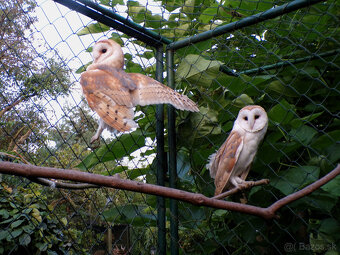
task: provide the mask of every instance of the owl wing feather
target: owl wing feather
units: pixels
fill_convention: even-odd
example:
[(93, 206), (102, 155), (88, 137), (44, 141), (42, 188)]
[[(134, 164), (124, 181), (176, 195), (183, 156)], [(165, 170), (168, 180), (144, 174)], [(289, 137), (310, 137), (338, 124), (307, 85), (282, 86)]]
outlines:
[(132, 107), (134, 106), (131, 98), (129, 86), (133, 88), (133, 83), (128, 84), (128, 85), (120, 80), (121, 75), (115, 75), (103, 69), (94, 69), (82, 73), (80, 81), (86, 99), (91, 109), (97, 112), (100, 117), (105, 121), (105, 123), (119, 131), (127, 131), (136, 126), (136, 123), (132, 120), (134, 116)]
[(143, 106), (153, 104), (171, 104), (176, 108), (180, 110), (185, 110), (194, 112), (198, 112), (199, 110), (196, 104), (186, 96), (181, 94), (153, 79), (144, 75), (137, 73), (128, 73), (129, 77), (134, 80), (138, 88), (132, 92), (133, 99), (136, 104)]
[(223, 192), (226, 187), (231, 176), (238, 158), (243, 147), (243, 139), (240, 134), (236, 131), (232, 131), (227, 139), (217, 152), (213, 161), (211, 165), (211, 171), (216, 172), (215, 181), (215, 196)]

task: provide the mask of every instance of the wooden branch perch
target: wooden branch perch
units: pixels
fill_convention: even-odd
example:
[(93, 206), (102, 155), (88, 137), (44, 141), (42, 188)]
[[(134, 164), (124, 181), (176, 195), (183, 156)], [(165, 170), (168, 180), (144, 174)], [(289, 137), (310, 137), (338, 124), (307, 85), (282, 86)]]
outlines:
[(38, 177), (58, 179), (68, 180), (92, 184), (119, 189), (161, 196), (179, 200), (200, 206), (206, 206), (214, 208), (229, 210), (259, 216), (269, 220), (276, 217), (275, 212), (282, 207), (294, 201), (311, 193), (340, 174), (340, 164), (333, 170), (322, 178), (299, 191), (285, 197), (279, 200), (267, 208), (263, 208), (250, 205), (209, 198), (201, 194), (192, 193), (176, 189), (138, 182), (130, 180), (121, 179), (116, 176), (104, 176), (96, 174), (81, 172), (82, 171), (52, 168), (6, 162), (0, 162), (0, 173), (22, 176), (30, 178), (34, 177)]
[[(29, 180), (33, 182), (37, 183), (41, 185), (56, 188), (60, 188), (77, 190), (82, 189), (94, 188), (98, 188), (99, 186), (93, 184), (83, 183), (71, 183), (56, 181), (50, 180), (46, 178), (36, 177), (28, 177)], [(3, 157), (14, 159), (23, 162), (23, 163), (31, 165), (31, 163), (26, 160), (23, 156), (16, 151), (12, 151), (15, 152), (18, 156), (3, 152), (0, 152), (0, 156), (5, 156)]]

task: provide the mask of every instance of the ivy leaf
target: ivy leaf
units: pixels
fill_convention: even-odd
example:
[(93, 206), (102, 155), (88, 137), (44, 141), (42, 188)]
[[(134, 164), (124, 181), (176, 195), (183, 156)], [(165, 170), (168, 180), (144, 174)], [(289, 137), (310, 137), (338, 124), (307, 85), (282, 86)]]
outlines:
[[(13, 231), (12, 231), (10, 235), (10, 238), (15, 238), (19, 236), (23, 231), (22, 229), (17, 229)], [(8, 241), (8, 238), (7, 239)]]
[(7, 210), (5, 209), (1, 209), (0, 212), (0, 216), (1, 214), (2, 218), (7, 219), (9, 216), (9, 214)]
[(18, 220), (16, 221), (11, 224), (11, 228), (15, 228), (21, 225), (24, 221), (25, 220)]
[(0, 241), (6, 238), (9, 234), (10, 233), (6, 230), (0, 230)]
[(19, 244), (25, 246), (26, 246), (31, 242), (31, 238), (30, 235), (29, 235), (26, 233), (25, 233), (19, 237)]

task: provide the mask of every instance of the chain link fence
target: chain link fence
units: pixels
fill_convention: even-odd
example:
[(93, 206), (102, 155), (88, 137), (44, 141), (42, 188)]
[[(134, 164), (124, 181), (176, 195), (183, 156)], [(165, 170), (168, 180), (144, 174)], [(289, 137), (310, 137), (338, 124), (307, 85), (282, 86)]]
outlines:
[[(0, 76), (0, 161), (5, 161), (66, 169), (71, 169), (110, 176), (117, 174), (123, 179), (130, 179), (145, 183), (163, 185), (212, 197), (215, 188), (206, 166), (209, 156), (219, 148), (228, 136), (238, 112), (244, 105), (259, 104), (267, 111), (269, 119), (268, 131), (252, 165), (248, 180), (270, 179), (269, 185), (258, 186), (232, 196), (226, 200), (267, 208), (276, 201), (303, 188), (324, 176), (336, 167), (340, 159), (339, 82), (340, 73), (339, 26), (340, 5), (338, 1), (247, 1), (195, 1), (144, 1), (102, 0), (94, 2), (86, 0), (55, 1), (20, 0), (0, 3)], [(280, 209), (275, 219), (265, 220), (259, 217), (225, 210), (192, 205), (184, 202), (123, 190), (75, 185), (53, 188), (60, 182), (1, 175), (0, 195), (0, 254), (318, 254), (340, 254), (339, 176), (311, 194)], [(124, 50), (126, 72), (141, 73), (159, 80), (198, 103), (200, 112), (173, 111), (169, 106), (137, 106), (134, 114), (139, 127), (131, 132), (119, 133), (103, 132), (100, 143), (90, 144), (90, 140), (96, 129), (98, 117), (88, 106), (81, 92), (78, 78), (92, 60), (91, 54), (93, 43), (106, 38), (114, 39)]]

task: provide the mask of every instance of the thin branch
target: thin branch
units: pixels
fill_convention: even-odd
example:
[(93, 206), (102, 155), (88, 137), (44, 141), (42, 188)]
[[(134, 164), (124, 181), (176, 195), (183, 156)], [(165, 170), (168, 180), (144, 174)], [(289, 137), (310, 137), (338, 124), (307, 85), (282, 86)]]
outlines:
[(40, 184), (44, 186), (52, 187), (52, 188), (71, 189), (75, 190), (84, 189), (95, 188), (99, 188), (99, 186), (97, 185), (86, 183), (74, 183), (60, 182), (56, 180), (50, 180), (46, 178), (34, 177), (36, 178), (28, 178), (32, 181), (36, 183)]
[(340, 164), (338, 164), (336, 168), (320, 179), (316, 181), (302, 189), (283, 198), (277, 201), (273, 204), (266, 209), (270, 212), (270, 213), (275, 214), (276, 211), (282, 207), (299, 199), (310, 194), (336, 177), (340, 174)]
[(269, 184), (269, 179), (261, 179), (263, 180), (253, 181), (247, 181), (246, 184), (227, 191), (218, 195), (213, 197), (215, 199), (222, 199), (226, 197), (230, 196), (243, 190), (248, 189), (252, 187), (262, 185)]
[[(33, 182), (37, 183), (41, 185), (56, 188), (72, 189), (76, 190), (81, 189), (98, 188), (99, 186), (91, 184), (85, 183), (72, 183), (60, 182), (56, 180), (49, 180), (45, 178), (36, 177), (32, 178), (28, 177), (29, 180)], [(17, 156), (3, 152), (0, 152), (0, 156), (2, 156), (20, 161), (30, 165), (30, 163), (20, 154), (16, 151), (13, 151), (19, 156)]]
[(203, 195), (184, 191), (176, 189), (138, 182), (130, 180), (121, 179), (116, 176), (106, 176), (73, 170), (52, 168), (6, 162), (0, 162), (0, 171), (1, 173), (27, 177), (38, 177), (60, 179), (94, 184), (96, 185), (143, 193), (176, 199), (196, 205), (229, 210), (259, 216), (269, 220), (276, 217), (275, 212), (280, 208), (300, 198), (309, 194), (328, 182), (340, 174), (340, 164), (331, 172), (317, 181), (301, 190), (279, 200), (269, 207), (267, 208), (263, 208), (250, 205), (209, 198)]

